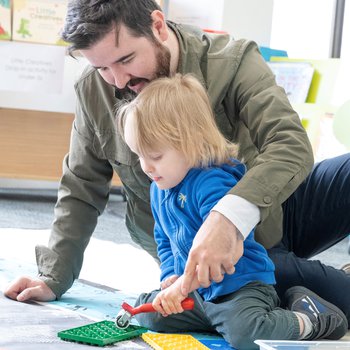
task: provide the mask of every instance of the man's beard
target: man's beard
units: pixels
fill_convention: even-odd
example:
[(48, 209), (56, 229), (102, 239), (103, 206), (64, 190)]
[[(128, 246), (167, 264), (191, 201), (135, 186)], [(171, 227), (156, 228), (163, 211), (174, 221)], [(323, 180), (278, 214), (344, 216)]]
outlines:
[(156, 40), (154, 44), (157, 51), (156, 56), (156, 69), (154, 74), (151, 79), (141, 78), (132, 78), (124, 89), (116, 89), (115, 95), (118, 99), (122, 99), (131, 100), (137, 96), (137, 94), (129, 88), (129, 85), (136, 85), (143, 81), (148, 83), (158, 78), (165, 77), (170, 77), (170, 68), (171, 54), (169, 49), (157, 41)]
[(170, 50), (166, 47), (165, 47), (160, 44), (159, 45), (155, 44), (158, 48), (157, 57), (157, 67), (156, 72), (154, 76), (151, 80), (153, 80), (162, 77), (169, 77), (170, 75), (170, 65), (171, 57)]
[(136, 85), (141, 82), (145, 82), (148, 83), (158, 78), (163, 77), (168, 77), (170, 74), (170, 60), (171, 56), (170, 52), (168, 48), (163, 46), (160, 43), (156, 42), (154, 44), (156, 48), (157, 51), (156, 56), (156, 69), (154, 74), (150, 79), (142, 78), (133, 78), (128, 82), (127, 86), (131, 86)]

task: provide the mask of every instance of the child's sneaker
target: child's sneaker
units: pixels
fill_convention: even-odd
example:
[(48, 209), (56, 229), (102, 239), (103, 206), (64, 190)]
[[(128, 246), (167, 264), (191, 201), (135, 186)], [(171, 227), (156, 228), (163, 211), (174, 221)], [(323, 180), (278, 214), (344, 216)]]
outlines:
[(339, 308), (323, 299), (316, 294), (306, 288), (300, 286), (296, 286), (288, 289), (285, 294), (285, 299), (287, 303), (287, 308), (292, 311), (302, 313), (308, 316), (313, 326), (313, 330), (307, 340), (311, 340), (325, 338), (335, 340), (339, 339), (345, 335), (348, 330), (348, 324), (347, 319), (343, 312)]

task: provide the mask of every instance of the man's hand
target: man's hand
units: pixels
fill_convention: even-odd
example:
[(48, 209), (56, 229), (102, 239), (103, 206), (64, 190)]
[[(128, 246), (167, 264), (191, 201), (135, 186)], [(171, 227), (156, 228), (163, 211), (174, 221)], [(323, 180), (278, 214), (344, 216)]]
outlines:
[(4, 291), (5, 296), (14, 300), (16, 300), (21, 302), (29, 300), (42, 301), (51, 301), (56, 299), (56, 295), (52, 291), (42, 280), (36, 278), (24, 277), (20, 277), (11, 283)]
[(182, 281), (181, 291), (184, 296), (188, 294), (193, 280), (196, 276), (201, 286), (206, 287), (210, 286), (211, 281), (221, 282), (225, 273), (229, 274), (233, 274), (235, 270), (234, 266), (243, 254), (243, 242), (237, 229), (228, 219), (218, 212), (212, 211), (204, 222), (194, 238), (193, 243), (185, 269)]

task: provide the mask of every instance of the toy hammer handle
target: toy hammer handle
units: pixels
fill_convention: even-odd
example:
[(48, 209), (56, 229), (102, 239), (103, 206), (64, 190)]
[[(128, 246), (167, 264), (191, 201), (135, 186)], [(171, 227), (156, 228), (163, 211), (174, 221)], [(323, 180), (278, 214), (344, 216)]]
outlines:
[[(132, 308), (131, 313), (133, 315), (140, 314), (138, 313), (154, 312), (156, 311), (153, 306), (152, 303), (144, 303), (146, 304), (141, 304), (140, 306)], [(182, 306), (184, 310), (192, 310), (194, 307), (194, 302), (193, 298), (185, 298), (181, 303)]]

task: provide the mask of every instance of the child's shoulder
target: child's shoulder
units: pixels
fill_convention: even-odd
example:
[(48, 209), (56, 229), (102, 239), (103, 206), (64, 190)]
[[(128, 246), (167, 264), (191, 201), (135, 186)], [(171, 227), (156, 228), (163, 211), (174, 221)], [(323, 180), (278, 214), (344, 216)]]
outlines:
[(212, 166), (204, 168), (197, 168), (192, 171), (185, 184), (186, 187), (191, 186), (192, 190), (203, 190), (217, 187), (219, 185), (229, 188), (234, 186), (242, 177), (245, 171), (245, 166), (241, 163), (237, 164), (226, 164), (219, 166)]
[(211, 166), (206, 168), (202, 168), (198, 173), (198, 177), (205, 178), (224, 178), (222, 179), (234, 177), (237, 182), (243, 176), (246, 171), (246, 169), (245, 165), (237, 160), (233, 159), (232, 162), (219, 165)]

